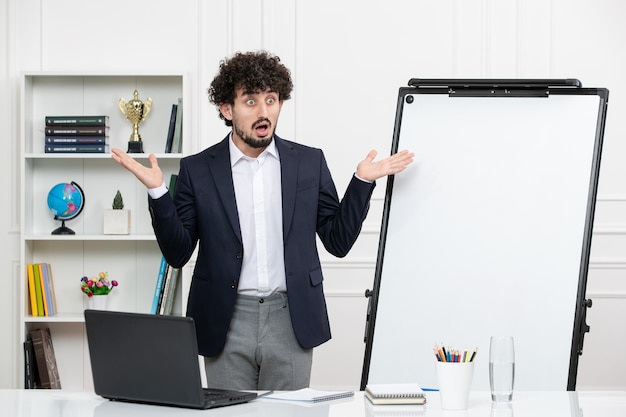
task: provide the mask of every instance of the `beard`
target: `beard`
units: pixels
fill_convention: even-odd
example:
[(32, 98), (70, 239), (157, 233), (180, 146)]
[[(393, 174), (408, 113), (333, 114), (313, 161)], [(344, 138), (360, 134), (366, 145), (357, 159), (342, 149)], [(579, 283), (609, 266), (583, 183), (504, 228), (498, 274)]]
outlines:
[(233, 123), (233, 128), (236, 134), (249, 146), (256, 149), (260, 148), (264, 148), (270, 145), (273, 139), (274, 130), (271, 129), (272, 125), (269, 119), (260, 119), (252, 125), (253, 132), (258, 124), (263, 122), (268, 124), (271, 131), (268, 137), (259, 139), (247, 134), (237, 123)]

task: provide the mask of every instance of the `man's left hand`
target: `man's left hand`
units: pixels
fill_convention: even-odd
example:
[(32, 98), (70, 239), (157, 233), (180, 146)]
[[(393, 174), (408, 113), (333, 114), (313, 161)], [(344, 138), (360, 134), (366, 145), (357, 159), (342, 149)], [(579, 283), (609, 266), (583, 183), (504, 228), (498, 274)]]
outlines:
[(369, 181), (374, 181), (384, 176), (393, 175), (402, 171), (411, 163), (413, 162), (414, 154), (406, 150), (401, 151), (386, 158), (376, 162), (374, 160), (377, 155), (377, 150), (371, 150), (365, 159), (358, 164), (356, 174), (360, 178)]

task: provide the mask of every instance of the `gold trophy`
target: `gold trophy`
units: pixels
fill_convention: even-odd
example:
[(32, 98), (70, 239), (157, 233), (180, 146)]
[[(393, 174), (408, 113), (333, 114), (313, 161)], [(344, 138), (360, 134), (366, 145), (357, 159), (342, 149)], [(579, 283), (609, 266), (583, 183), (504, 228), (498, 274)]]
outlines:
[(133, 125), (133, 130), (128, 143), (128, 153), (143, 153), (143, 144), (138, 129), (139, 125), (149, 113), (152, 107), (152, 99), (148, 98), (145, 103), (138, 99), (138, 91), (135, 90), (133, 99), (127, 102), (123, 98), (119, 98), (118, 105), (121, 111), (125, 116)]

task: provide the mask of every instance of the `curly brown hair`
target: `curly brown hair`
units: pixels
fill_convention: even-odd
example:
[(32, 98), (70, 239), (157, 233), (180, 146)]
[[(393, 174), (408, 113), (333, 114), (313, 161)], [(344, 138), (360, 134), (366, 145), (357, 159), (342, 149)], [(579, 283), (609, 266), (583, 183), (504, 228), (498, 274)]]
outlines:
[[(238, 88), (243, 88), (247, 92), (260, 92), (268, 89), (277, 92), (281, 101), (290, 99), (293, 86), (290, 71), (280, 62), (280, 58), (265, 51), (237, 53), (235, 55), (220, 62), (219, 72), (213, 80), (208, 90), (210, 102), (218, 107), (222, 104), (234, 104), (235, 95)], [(219, 116), (227, 126), (232, 126), (232, 121), (225, 119), (220, 112)]]

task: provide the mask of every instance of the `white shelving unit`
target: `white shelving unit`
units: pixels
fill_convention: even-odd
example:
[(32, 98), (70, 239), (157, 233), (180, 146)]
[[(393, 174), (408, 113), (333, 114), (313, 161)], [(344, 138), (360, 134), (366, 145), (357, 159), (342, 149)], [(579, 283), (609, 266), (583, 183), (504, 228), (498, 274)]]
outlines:
[[(92, 380), (84, 328), (83, 312), (86, 307), (86, 296), (81, 293), (79, 285), (82, 276), (94, 276), (100, 271), (106, 271), (121, 284), (109, 296), (109, 309), (149, 313), (161, 256), (152, 228), (147, 206), (147, 194), (144, 186), (111, 158), (111, 154), (44, 154), (44, 116), (49, 115), (109, 115), (109, 146), (126, 150), (132, 127), (118, 108), (118, 99), (131, 100), (136, 88), (142, 101), (152, 97), (153, 108), (139, 127), (145, 154), (132, 154), (145, 165), (150, 153), (156, 153), (167, 184), (171, 173), (177, 173), (179, 160), (189, 150), (188, 117), (183, 122), (183, 153), (164, 154), (172, 104), (183, 96), (183, 108), (188, 109), (188, 82), (184, 74), (91, 74), (38, 72), (23, 74), (21, 89), (21, 238), (20, 325), (22, 342), (31, 328), (50, 327), (63, 389), (82, 390), (92, 389)], [(46, 200), (49, 191), (56, 183), (77, 182), (85, 193), (85, 206), (79, 217), (66, 222), (66, 226), (75, 231), (76, 235), (51, 235), (52, 230), (60, 225), (48, 208)], [(30, 309), (26, 264), (51, 263), (58, 314), (50, 317), (32, 317)], [(103, 235), (103, 209), (110, 208), (117, 189), (121, 191), (126, 209), (131, 209), (131, 235)], [(174, 314), (182, 314), (185, 302), (184, 291), (179, 291)], [(187, 281), (183, 273), (183, 289)]]

